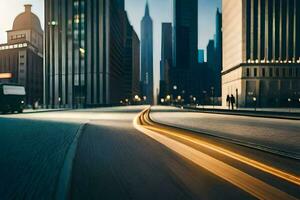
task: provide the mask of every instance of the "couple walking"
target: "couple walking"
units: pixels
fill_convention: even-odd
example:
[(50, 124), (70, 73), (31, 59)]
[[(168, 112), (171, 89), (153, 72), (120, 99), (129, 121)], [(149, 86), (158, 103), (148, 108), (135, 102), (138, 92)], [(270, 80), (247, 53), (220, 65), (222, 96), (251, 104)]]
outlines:
[(226, 101), (228, 106), (229, 110), (231, 109), (234, 110), (234, 107), (236, 102), (235, 98), (231, 93), (231, 96), (227, 95)]

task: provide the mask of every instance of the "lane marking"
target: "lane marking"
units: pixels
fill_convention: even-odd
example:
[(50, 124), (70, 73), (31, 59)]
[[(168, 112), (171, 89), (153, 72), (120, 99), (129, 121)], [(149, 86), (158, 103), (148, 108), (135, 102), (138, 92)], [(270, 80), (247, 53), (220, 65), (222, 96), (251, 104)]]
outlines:
[[(152, 126), (147, 126), (147, 128), (156, 131), (160, 132), (179, 138), (187, 141), (201, 146), (209, 149), (224, 155), (241, 162), (248, 165), (265, 172), (292, 183), (297, 185), (300, 186), (300, 177), (296, 176), (275, 168), (262, 163), (231, 151), (215, 145), (208, 142), (202, 141), (198, 138), (195, 138), (191, 136), (187, 135), (183, 135), (183, 134), (179, 132), (175, 132), (175, 130), (170, 131), (165, 128), (166, 127), (160, 128), (161, 125), (157, 125), (149, 118), (148, 111), (146, 112), (148, 113), (144, 113), (146, 122), (147, 123)], [(176, 128), (171, 128), (174, 129)]]
[[(148, 111), (143, 111), (140, 115), (135, 118), (133, 123), (135, 128), (149, 137), (164, 145), (175, 152), (210, 172), (223, 179), (238, 187), (259, 199), (270, 199), (274, 200), (291, 199), (296, 199), (288, 194), (270, 185), (231, 166), (197, 150), (184, 144), (170, 138), (159, 133), (160, 129), (154, 128), (152, 126), (153, 122), (149, 122), (143, 116)], [(147, 125), (143, 126), (143, 123)]]

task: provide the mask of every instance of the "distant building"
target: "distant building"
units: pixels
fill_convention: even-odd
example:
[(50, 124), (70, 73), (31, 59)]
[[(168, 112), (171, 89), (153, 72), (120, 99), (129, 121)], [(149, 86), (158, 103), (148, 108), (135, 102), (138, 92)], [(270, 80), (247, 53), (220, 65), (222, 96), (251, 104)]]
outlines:
[(115, 105), (120, 103), (126, 96), (123, 85), (124, 67), (124, 14), (124, 0), (101, 0), (79, 1), (68, 0), (62, 1), (49, 0), (45, 2), (46, 42), (45, 53), (45, 89), (45, 104), (54, 107), (62, 106), (67, 107), (78, 107), (108, 105)]
[(216, 61), (215, 58), (216, 60), (215, 47), (215, 41), (213, 40), (209, 40), (207, 47), (207, 59), (208, 67), (212, 69), (214, 69), (216, 65)]
[(173, 59), (172, 66), (170, 70), (170, 76), (171, 78), (170, 83), (172, 86), (176, 86), (177, 90), (173, 92), (176, 95), (184, 96), (185, 99), (188, 99), (191, 94), (197, 91), (192, 91), (193, 86), (191, 68), (198, 68), (198, 0), (174, 0), (173, 3), (173, 53)]
[(215, 37), (215, 65), (216, 63), (215, 69), (215, 73), (214, 77), (215, 81), (214, 90), (215, 88), (215, 94), (217, 97), (221, 97), (222, 96), (221, 87), (222, 83), (221, 79), (222, 65), (222, 15), (219, 10), (220, 9), (217, 9), (216, 16), (216, 30)]
[(198, 52), (198, 63), (204, 63), (205, 60), (204, 59), (205, 54), (204, 53), (204, 49), (199, 49)]
[(0, 73), (10, 73), (13, 77), (9, 79), (0, 79), (0, 82), (12, 83), (24, 85), (26, 88), (27, 95), (26, 99), (26, 103), (31, 105), (38, 101), (41, 103), (43, 102), (43, 30), (42, 30), (39, 18), (31, 12), (31, 5), (25, 5), (25, 11), (16, 17), (14, 21), (12, 30), (7, 31), (7, 44), (0, 44)]
[(258, 106), (265, 107), (284, 106), (299, 105), (300, 91), (300, 9), (300, 0), (279, 1), (259, 0), (260, 1), (246, 0), (239, 1), (223, 0), (223, 62), (222, 83), (223, 105), (226, 105), (226, 96), (231, 94), (235, 96), (239, 106), (247, 107)]
[(141, 99), (140, 84), (140, 41), (136, 33), (131, 25), (130, 25), (126, 12), (124, 12), (125, 14), (125, 38), (124, 59), (124, 74), (123, 78), (124, 82), (123, 84), (125, 92), (125, 100), (127, 99), (132, 101), (137, 94)]
[(162, 23), (162, 32), (161, 51), (161, 56), (160, 75), (160, 89), (159, 96), (160, 98), (164, 98), (169, 94), (167, 94), (169, 90), (169, 71), (172, 64), (172, 24), (170, 23)]
[(154, 103), (154, 93), (153, 86), (154, 88), (153, 82), (154, 84), (153, 69), (153, 22), (150, 16), (149, 7), (148, 2), (147, 2), (144, 16), (141, 23), (141, 70), (142, 92), (143, 96), (146, 97), (146, 101), (149, 105)]
[(215, 41), (213, 40), (209, 40), (207, 47), (207, 65), (208, 69), (206, 71), (206, 85), (208, 86), (207, 89), (211, 90), (211, 88), (215, 89), (216, 81), (216, 56)]

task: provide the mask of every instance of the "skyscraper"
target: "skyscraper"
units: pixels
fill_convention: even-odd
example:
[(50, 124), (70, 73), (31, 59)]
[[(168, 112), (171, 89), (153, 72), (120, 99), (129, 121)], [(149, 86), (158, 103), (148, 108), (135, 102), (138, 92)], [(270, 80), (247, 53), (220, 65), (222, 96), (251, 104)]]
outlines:
[(204, 49), (199, 49), (198, 52), (198, 63), (204, 63)]
[(154, 94), (153, 87), (153, 38), (153, 22), (150, 16), (149, 6), (147, 1), (145, 10), (145, 14), (141, 22), (141, 73), (142, 89), (142, 93), (146, 98), (146, 102), (149, 104), (153, 104), (153, 98)]
[(221, 81), (222, 63), (222, 15), (219, 10), (220, 9), (217, 9), (216, 16), (216, 21), (215, 46), (215, 72), (214, 76), (215, 84), (214, 86), (215, 90), (215, 94), (217, 97), (221, 97)]
[(124, 16), (125, 22), (124, 26), (125, 30), (125, 37), (124, 62), (124, 71), (123, 82), (125, 82), (121, 85), (124, 87), (125, 93), (125, 98), (124, 100), (128, 99), (129, 100), (133, 100), (136, 95), (141, 96), (140, 93), (140, 89), (139, 85), (140, 81), (140, 41), (135, 31), (131, 25), (128, 19), (126, 11), (125, 13), (124, 11), (125, 17)]
[(45, 2), (45, 98), (45, 104), (54, 107), (62, 106), (69, 107), (80, 107), (92, 105), (105, 105), (118, 104), (124, 97), (124, 91), (122, 87), (122, 77), (124, 73), (123, 65), (124, 41), (122, 12), (124, 11), (124, 0), (69, 0), (61, 1), (49, 0)]
[(170, 71), (171, 79), (171, 85), (176, 86), (177, 90), (175, 96), (179, 94), (186, 97), (192, 95), (193, 91), (190, 90), (193, 86), (192, 80), (191, 76), (195, 73), (191, 73), (191, 69), (198, 66), (198, 7), (198, 0), (174, 0), (173, 3), (173, 16), (173, 58), (172, 67)]
[(162, 23), (162, 32), (161, 51), (161, 56), (160, 75), (160, 96), (161, 98), (165, 98), (169, 89), (169, 71), (170, 67), (172, 64), (172, 24), (170, 23)]
[(192, 67), (197, 64), (198, 42), (198, 0), (174, 0), (174, 14), (173, 18), (174, 32), (174, 36), (173, 34), (174, 39), (173, 54), (174, 54), (173, 61), (174, 67), (182, 69), (187, 69)]
[(207, 47), (207, 63), (209, 68), (214, 69), (215, 69), (216, 64), (216, 60), (215, 45), (215, 41), (213, 40), (209, 40)]
[(300, 9), (300, 1), (296, 0), (244, 0), (240, 1), (224, 0), (223, 3), (223, 61), (222, 86), (223, 104), (226, 103), (226, 96), (232, 94), (237, 97), (238, 106), (287, 106), (293, 103), (297, 106), (300, 96)]

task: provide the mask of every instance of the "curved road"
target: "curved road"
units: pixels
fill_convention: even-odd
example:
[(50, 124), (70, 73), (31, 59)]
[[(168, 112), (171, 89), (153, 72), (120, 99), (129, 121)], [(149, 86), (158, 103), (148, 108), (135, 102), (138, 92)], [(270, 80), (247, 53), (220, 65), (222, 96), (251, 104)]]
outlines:
[[(124, 107), (55, 112), (33, 113), (18, 115), (5, 115), (0, 117), (0, 178), (0, 199), (57, 199), (66, 194), (65, 199), (254, 199), (258, 197), (250, 190), (258, 186), (268, 189), (262, 195), (274, 194), (274, 197), (299, 198), (299, 185), (284, 179), (286, 174), (292, 175), (291, 179), (299, 176), (299, 162), (237, 145), (186, 131), (181, 132), (167, 127), (158, 127), (152, 124), (133, 123), (140, 112), (147, 107)], [(284, 172), (282, 178), (258, 168), (257, 164), (250, 166), (248, 160), (243, 162), (229, 153), (236, 152), (240, 155), (279, 170), (275, 173)], [(70, 156), (75, 155), (72, 166), (67, 167), (68, 171), (64, 171), (67, 161), (74, 158)], [(61, 194), (62, 182), (66, 183), (66, 190)], [(175, 116), (176, 110), (168, 111), (168, 116)], [(70, 153), (70, 147), (74, 146), (74, 142), (76, 147), (75, 151)], [(217, 153), (212, 146), (223, 149)], [(199, 141), (206, 142), (207, 146), (201, 146)], [(166, 113), (165, 108), (159, 110), (162, 114)], [(185, 140), (191, 136), (193, 140)], [(228, 154), (224, 154), (225, 147)], [(79, 136), (77, 144), (76, 136)]]

